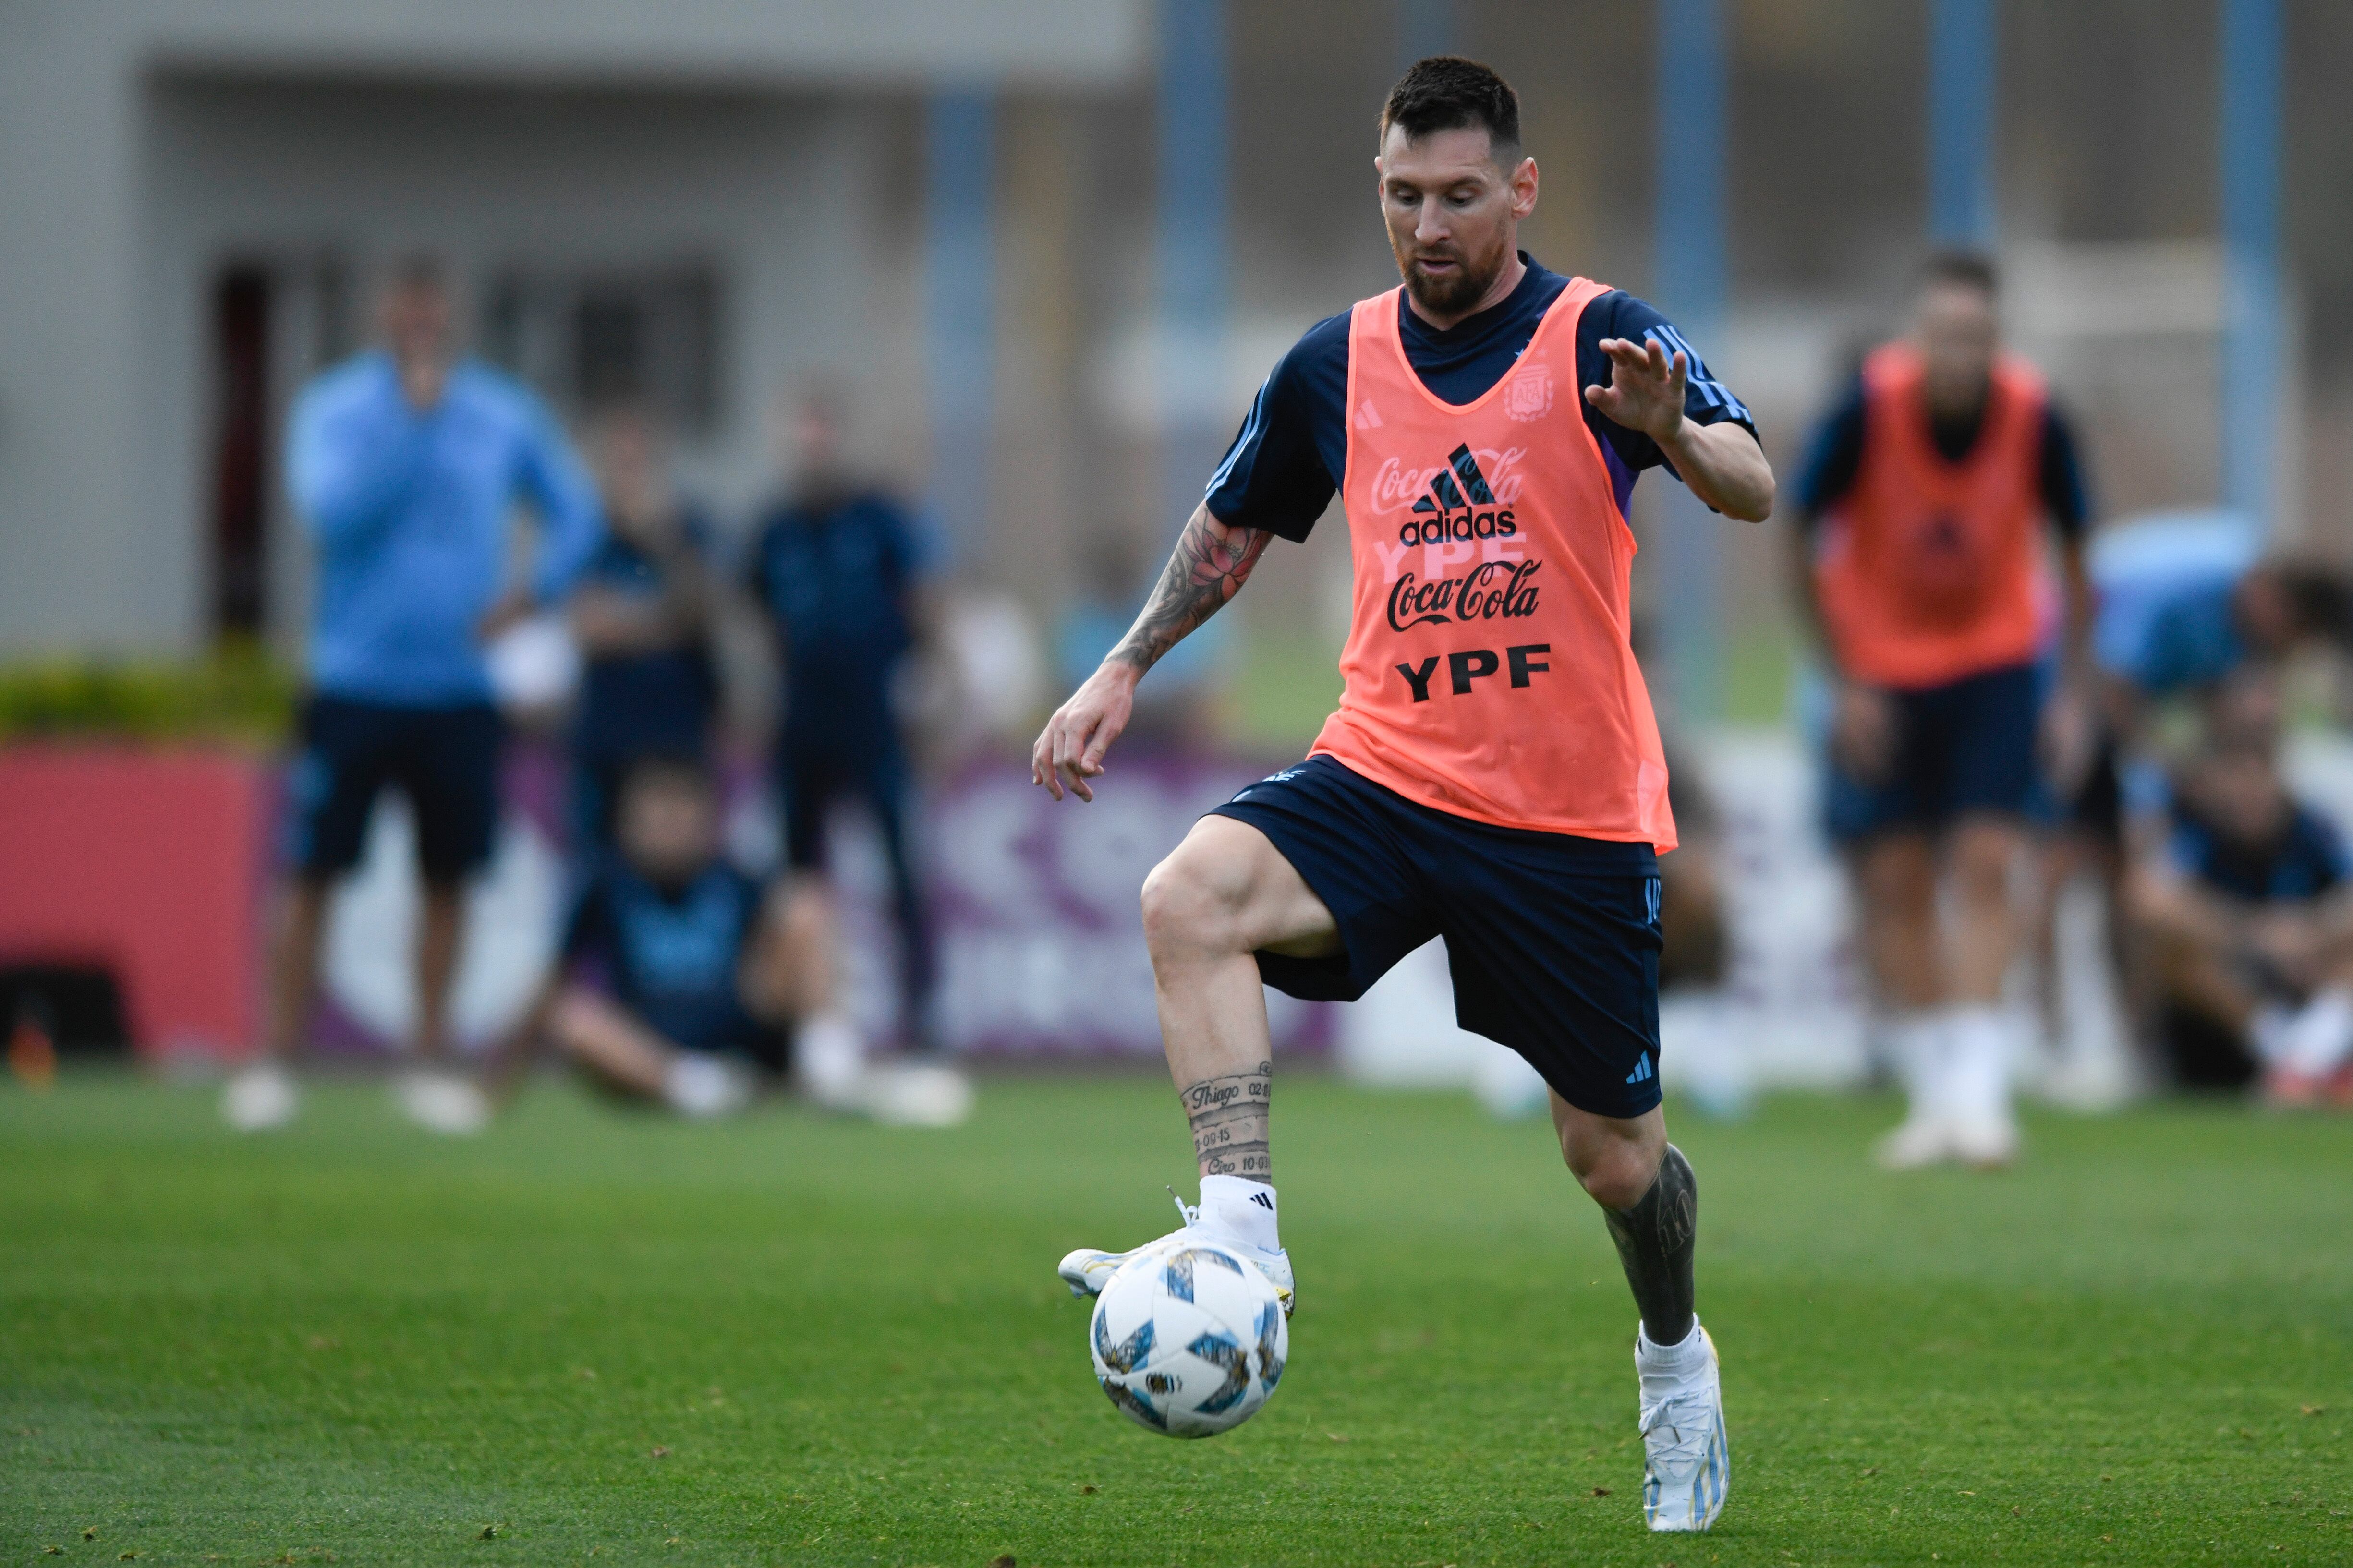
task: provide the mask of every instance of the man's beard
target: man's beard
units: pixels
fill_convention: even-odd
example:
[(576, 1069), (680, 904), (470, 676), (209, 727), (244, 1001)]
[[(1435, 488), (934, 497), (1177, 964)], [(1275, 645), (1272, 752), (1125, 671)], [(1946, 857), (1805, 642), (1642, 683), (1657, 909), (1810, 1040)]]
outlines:
[(1432, 279), (1415, 267), (1409, 252), (1393, 240), (1393, 253), (1405, 286), (1414, 301), (1433, 317), (1459, 317), (1469, 312), (1500, 276), (1510, 252), (1502, 246), (1482, 268), (1475, 258), (1458, 251), (1438, 253), (1458, 264), (1451, 276)]

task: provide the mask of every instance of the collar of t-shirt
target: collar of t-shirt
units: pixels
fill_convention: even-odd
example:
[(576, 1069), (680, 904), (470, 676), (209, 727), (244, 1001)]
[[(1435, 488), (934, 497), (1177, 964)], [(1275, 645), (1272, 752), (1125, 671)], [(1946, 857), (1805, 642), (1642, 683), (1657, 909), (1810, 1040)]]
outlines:
[(1408, 360), (1429, 392), (1444, 402), (1460, 405), (1477, 401), (1503, 377), (1530, 342), (1546, 312), (1570, 280), (1545, 268), (1522, 250), (1518, 256), (1527, 270), (1506, 299), (1446, 329), (1436, 328), (1418, 315), (1401, 289), (1398, 300), (1400, 333)]

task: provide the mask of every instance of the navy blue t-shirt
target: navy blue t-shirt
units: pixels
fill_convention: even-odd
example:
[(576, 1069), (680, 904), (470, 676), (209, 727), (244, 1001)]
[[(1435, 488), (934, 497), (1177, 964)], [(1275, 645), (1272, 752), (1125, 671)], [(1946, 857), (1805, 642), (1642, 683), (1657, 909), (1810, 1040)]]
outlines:
[[(1259, 391), (1244, 424), (1208, 486), (1206, 503), (1219, 521), (1303, 542), (1328, 505), (1345, 471), (1350, 312), (1343, 311), (1313, 326), (1281, 360)], [(1409, 362), (1430, 394), (1451, 405), (1472, 404), (1493, 386), (1525, 351), (1546, 314), (1571, 281), (1519, 253), (1527, 273), (1507, 299), (1445, 330), (1428, 324), (1398, 296), (1400, 334)], [(1654, 340), (1687, 358), (1686, 417), (1702, 426), (1729, 420), (1756, 433), (1755, 421), (1745, 405), (1714, 377), (1691, 344), (1652, 307), (1623, 290), (1610, 290), (1588, 303), (1577, 322), (1577, 358), (1579, 387), (1610, 384), (1611, 363), (1599, 346), (1603, 339)], [(1669, 465), (1655, 442), (1584, 404), (1584, 416), (1606, 457), (1621, 514), (1641, 470)]]
[(593, 960), (604, 964), (616, 999), (667, 1040), (684, 1048), (708, 1051), (750, 1047), (762, 1031), (742, 1005), (738, 984), (738, 965), (761, 916), (760, 886), (725, 863), (713, 865), (682, 889), (663, 889), (624, 865), (609, 863), (596, 871), (575, 906), (562, 948), (567, 963)]
[(888, 695), (895, 662), (912, 646), (911, 595), (927, 563), (920, 537), (909, 512), (885, 495), (867, 491), (820, 500), (803, 499), (779, 505), (759, 530), (749, 563), (749, 586), (772, 619), (786, 660), (787, 726), (871, 725), (887, 718)]
[[(1859, 375), (1851, 382), (1841, 400), (1819, 428), (1799, 477), (1797, 495), (1802, 519), (1817, 520), (1850, 492), (1859, 474), (1865, 437), (1865, 390)], [(2047, 513), (2064, 538), (2079, 539), (2085, 530), (2091, 509), (2072, 426), (2052, 400), (2044, 402), (2037, 486)], [(1983, 426), (1983, 405), (1967, 420), (1932, 423), (1932, 438), (1947, 463), (1959, 463), (1967, 458)]]
[(2271, 843), (2249, 846), (2225, 837), (2186, 812), (2177, 816), (2168, 847), (2176, 868), (2217, 891), (2250, 902), (2301, 902), (2323, 896), (2345, 879), (2350, 868), (2344, 842), (2333, 824), (2299, 804), (2284, 831)]
[[(698, 637), (673, 647), (592, 658), (586, 664), (575, 737), (575, 754), (587, 764), (615, 765), (644, 754), (700, 755), (704, 752), (718, 698), (717, 681), (707, 645)], [(584, 581), (635, 595), (656, 597), (667, 588), (661, 563), (617, 533), (609, 531), (586, 570)], [(701, 516), (691, 513), (681, 521), (688, 547), (699, 556), (707, 556), (710, 533)]]

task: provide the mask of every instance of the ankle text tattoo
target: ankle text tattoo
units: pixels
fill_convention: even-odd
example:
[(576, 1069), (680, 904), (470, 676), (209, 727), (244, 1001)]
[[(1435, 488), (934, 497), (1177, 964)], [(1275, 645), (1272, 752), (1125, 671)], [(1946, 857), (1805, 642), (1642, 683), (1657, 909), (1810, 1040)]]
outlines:
[(1271, 1063), (1270, 1059), (1245, 1072), (1206, 1079), (1184, 1087), (1179, 1093), (1189, 1121), (1200, 1173), (1235, 1175), (1271, 1184), (1270, 1113)]

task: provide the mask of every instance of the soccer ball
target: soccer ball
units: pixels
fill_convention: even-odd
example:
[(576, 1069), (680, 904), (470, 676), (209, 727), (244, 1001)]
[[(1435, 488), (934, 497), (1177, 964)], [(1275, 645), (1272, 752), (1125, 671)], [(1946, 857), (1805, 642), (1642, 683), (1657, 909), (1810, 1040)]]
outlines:
[(1165, 1436), (1197, 1438), (1228, 1431), (1254, 1415), (1273, 1394), (1287, 1358), (1287, 1325), (1274, 1287), (1254, 1265), (1229, 1249), (1190, 1238), (1135, 1258), (1115, 1272), (1097, 1300), (1091, 1323), (1092, 1359), (1098, 1380), (1112, 1402), (1138, 1424)]

